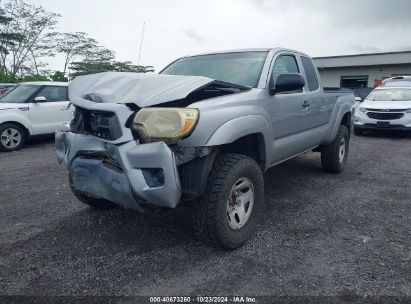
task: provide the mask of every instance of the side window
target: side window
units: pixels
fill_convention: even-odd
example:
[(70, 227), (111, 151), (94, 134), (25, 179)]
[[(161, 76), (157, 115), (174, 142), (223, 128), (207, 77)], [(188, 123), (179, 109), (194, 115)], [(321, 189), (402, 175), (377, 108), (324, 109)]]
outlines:
[(305, 72), (309, 91), (314, 91), (318, 89), (319, 87), (319, 81), (316, 73), (316, 69), (313, 64), (311, 59), (302, 56), (301, 58), (302, 62)]
[(300, 72), (295, 57), (292, 55), (280, 55), (276, 60), (273, 67), (271, 79), (272, 83), (275, 83), (276, 80), (279, 75), (285, 73), (298, 73)]
[(67, 87), (63, 86), (46, 86), (36, 94), (36, 98), (38, 96), (43, 96), (45, 97), (47, 102), (66, 101), (68, 100), (68, 96)]

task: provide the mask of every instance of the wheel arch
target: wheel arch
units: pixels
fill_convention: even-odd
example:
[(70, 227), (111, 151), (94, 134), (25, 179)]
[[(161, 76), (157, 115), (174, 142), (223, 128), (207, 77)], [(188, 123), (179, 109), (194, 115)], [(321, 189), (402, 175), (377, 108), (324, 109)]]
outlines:
[(327, 131), (323, 141), (322, 141), (321, 145), (326, 145), (332, 142), (335, 138), (341, 125), (345, 125), (348, 129), (349, 133), (351, 130), (351, 124), (352, 118), (351, 107), (350, 103), (346, 102), (347, 103), (343, 103), (336, 114), (332, 115), (331, 120), (331, 122), (334, 121), (334, 124), (331, 123), (330, 127)]
[(255, 160), (259, 165), (262, 171), (264, 171), (267, 163), (267, 157), (266, 144), (263, 133), (258, 132), (243, 136), (230, 143), (225, 144), (220, 146), (219, 149), (222, 153), (232, 153), (244, 155), (249, 157)]
[(23, 130), (25, 133), (26, 137), (29, 137), (30, 136), (30, 132), (28, 128), (23, 124), (20, 122), (15, 121), (11, 120), (12, 121), (7, 121), (0, 123), (0, 127), (6, 124), (14, 124), (18, 126), (23, 129)]
[(254, 159), (260, 166), (263, 171), (264, 171), (267, 165), (267, 158), (269, 154), (270, 133), (270, 125), (266, 117), (262, 115), (247, 115), (228, 121), (217, 129), (210, 137), (206, 145), (207, 146), (211, 146), (218, 147), (221, 152), (228, 153), (235, 153), (248, 156)]
[(350, 112), (346, 112), (348, 113), (345, 113), (341, 120), (340, 126), (341, 125), (345, 125), (347, 127), (349, 131), (351, 130), (352, 120), (352, 113)]

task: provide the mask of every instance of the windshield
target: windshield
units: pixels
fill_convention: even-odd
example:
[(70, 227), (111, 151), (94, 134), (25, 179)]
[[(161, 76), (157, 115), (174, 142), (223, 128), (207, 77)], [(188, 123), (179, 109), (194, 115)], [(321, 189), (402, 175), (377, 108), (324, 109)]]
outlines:
[(411, 87), (411, 81), (390, 81), (392, 82), (388, 82), (383, 85), (386, 87)]
[(173, 63), (164, 69), (160, 74), (199, 76), (208, 77), (217, 80), (250, 87), (256, 87), (259, 81), (261, 72), (268, 52), (257, 51), (259, 52), (247, 52), (231, 53), (204, 55), (182, 58)]
[(385, 89), (383, 90), (374, 90), (367, 98), (367, 100), (374, 101), (411, 101), (411, 89)]
[(28, 98), (38, 90), (39, 86), (25, 85), (20, 85), (9, 91), (4, 95), (0, 98), (0, 102), (7, 103), (22, 103), (26, 102)]

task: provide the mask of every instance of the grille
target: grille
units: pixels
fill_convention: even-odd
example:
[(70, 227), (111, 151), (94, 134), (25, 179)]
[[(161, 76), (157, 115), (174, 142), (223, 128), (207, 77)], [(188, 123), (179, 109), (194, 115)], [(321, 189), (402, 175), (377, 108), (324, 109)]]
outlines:
[(118, 122), (117, 118), (114, 113), (110, 112), (102, 111), (93, 111), (80, 108), (76, 107), (73, 120), (71, 123), (71, 128), (74, 132), (86, 134), (91, 135), (108, 140), (115, 140), (121, 137), (121, 128)]
[(405, 114), (401, 113), (394, 113), (384, 112), (386, 113), (379, 112), (381, 113), (373, 112), (368, 112), (367, 114), (370, 118), (378, 120), (393, 120), (401, 118)]
[(383, 109), (377, 109), (367, 108), (367, 111), (376, 112), (397, 112), (395, 113), (404, 112), (408, 110), (406, 109), (387, 109), (381, 110)]

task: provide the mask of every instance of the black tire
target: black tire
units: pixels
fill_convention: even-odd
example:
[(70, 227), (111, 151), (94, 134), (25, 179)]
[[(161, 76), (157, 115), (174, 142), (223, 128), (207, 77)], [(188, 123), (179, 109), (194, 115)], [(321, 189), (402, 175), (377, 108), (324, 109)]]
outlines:
[(360, 136), (363, 135), (363, 130), (358, 128), (354, 127), (353, 131), (356, 136)]
[[(341, 125), (335, 138), (333, 142), (326, 146), (322, 146), (321, 151), (321, 161), (322, 167), (325, 172), (334, 173), (338, 173), (342, 172), (344, 168), (347, 161), (349, 149), (349, 138), (350, 140), (349, 132), (346, 126)], [(343, 144), (344, 140), (344, 153), (342, 158), (341, 156), (341, 147)]]
[(72, 181), (71, 176), (69, 177), (70, 183), (70, 187), (75, 197), (81, 202), (87, 205), (97, 209), (104, 210), (116, 208), (119, 206), (114, 203), (105, 199), (97, 198), (85, 195), (85, 194), (76, 190), (72, 185)]
[[(223, 154), (217, 156), (207, 182), (206, 193), (193, 205), (194, 223), (194, 228), (197, 235), (201, 240), (216, 247), (227, 249), (234, 249), (242, 245), (249, 239), (255, 228), (263, 207), (264, 191), (264, 182), (261, 169), (257, 163), (252, 159), (246, 156), (235, 154)], [(229, 197), (231, 202), (232, 194), (231, 190), (235, 183), (242, 179), (244, 179), (250, 182), (254, 200), (248, 218), (240, 228), (235, 229), (230, 227), (227, 207), (228, 209)], [(237, 200), (236, 195), (233, 199)]]
[[(6, 123), (0, 126), (0, 151), (8, 152), (15, 151), (20, 149), (24, 146), (26, 139), (26, 133), (24, 129), (18, 125), (13, 123)], [(17, 137), (13, 138), (9, 138), (13, 141), (7, 140), (5, 136), (9, 136), (16, 133), (13, 132), (17, 132)], [(18, 144), (16, 145), (18, 139)], [(8, 141), (9, 145), (7, 143)]]

